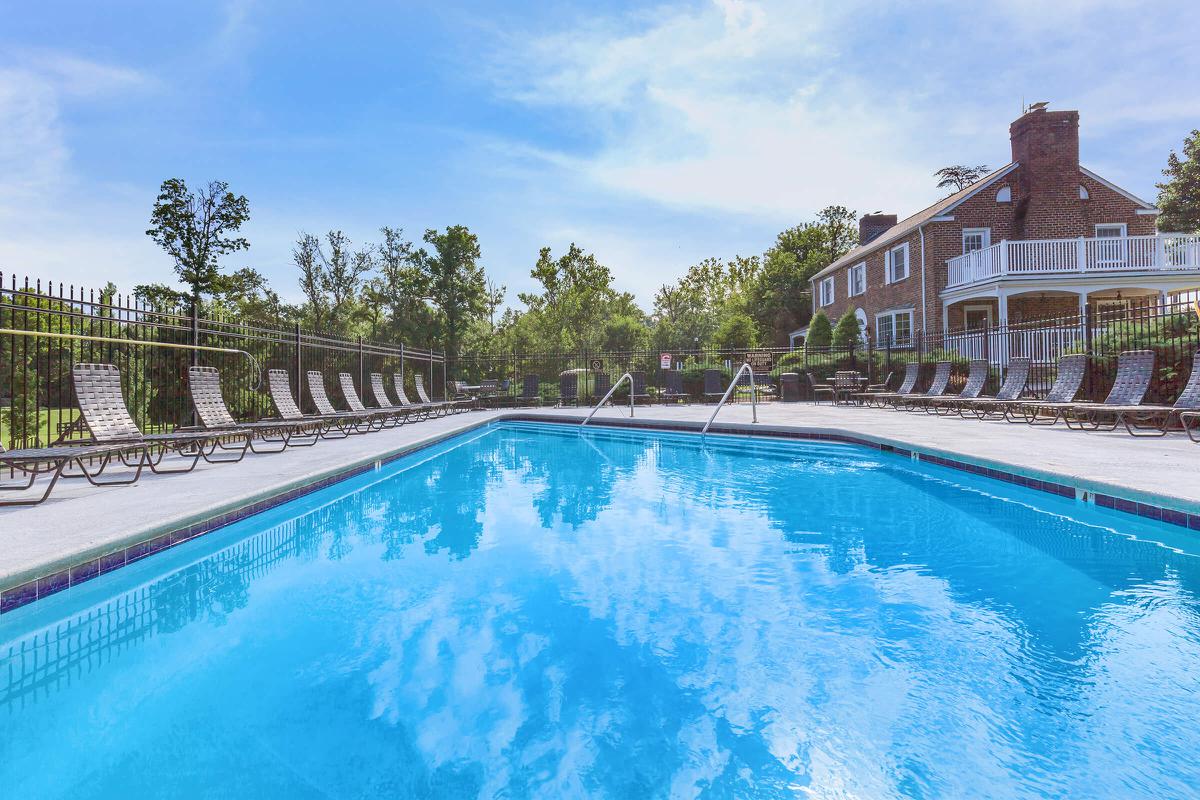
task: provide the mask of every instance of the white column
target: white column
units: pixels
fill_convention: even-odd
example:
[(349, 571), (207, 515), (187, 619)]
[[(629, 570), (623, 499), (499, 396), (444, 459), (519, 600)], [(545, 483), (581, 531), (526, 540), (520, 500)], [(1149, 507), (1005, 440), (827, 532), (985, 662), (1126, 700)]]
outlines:
[(948, 313), (948, 302), (943, 301), (942, 318), (943, 327), (942, 328), (942, 334), (944, 335), (949, 332)]
[(1079, 314), (1081, 318), (1086, 314), (1088, 293), (1080, 291), (1078, 296), (1079, 298)]
[(1168, 304), (1168, 294), (1166, 290), (1159, 290), (1159, 301), (1160, 309), (1165, 310)]
[(1008, 312), (1007, 295), (1005, 291), (1001, 290), (998, 293), (998, 318), (996, 324), (999, 325), (1006, 325), (1008, 318)]

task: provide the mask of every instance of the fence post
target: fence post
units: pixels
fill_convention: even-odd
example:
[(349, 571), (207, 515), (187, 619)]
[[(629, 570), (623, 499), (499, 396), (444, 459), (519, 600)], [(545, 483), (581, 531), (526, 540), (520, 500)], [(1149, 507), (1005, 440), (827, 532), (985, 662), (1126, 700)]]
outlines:
[(358, 387), (361, 396), (365, 396), (365, 389), (363, 384), (364, 368), (363, 338), (360, 334), (357, 338), (358, 342)]
[(303, 405), (302, 392), (303, 382), (301, 378), (303, 366), (302, 355), (302, 337), (300, 324), (298, 321), (294, 326), (295, 369), (295, 390), (297, 402), (300, 408), (303, 409)]
[[(199, 319), (198, 304), (194, 299), (190, 307), (191, 343), (193, 348), (190, 352), (190, 362), (191, 366), (199, 366), (199, 349), (194, 349), (199, 346)], [(194, 405), (190, 412), (190, 426), (197, 427), (199, 423), (197, 417)]]
[(1085, 400), (1093, 400), (1094, 380), (1094, 364), (1092, 318), (1091, 304), (1084, 304), (1082, 317), (1084, 352), (1087, 357), (1087, 365), (1085, 371)]

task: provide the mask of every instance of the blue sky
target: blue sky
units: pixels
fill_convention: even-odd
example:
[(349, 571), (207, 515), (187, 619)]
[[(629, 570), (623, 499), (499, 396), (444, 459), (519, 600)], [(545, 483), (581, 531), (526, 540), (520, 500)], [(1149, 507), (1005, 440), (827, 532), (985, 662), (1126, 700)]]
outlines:
[(240, 0), (223, 3), (26, 3), (0, 2), (0, 270), (91, 285), (111, 279), (123, 287), (170, 277), (170, 264), (143, 233), (158, 183), (174, 175), (196, 183), (219, 177), (251, 200), (250, 249), (227, 264), (260, 268), (286, 298), (299, 295), (289, 254), (297, 232), (342, 228), (357, 242), (377, 241), (380, 225), (400, 226), (416, 241), (425, 228), (465, 223), (480, 236), (485, 266), (516, 298), (542, 245), (561, 251), (572, 241), (595, 253), (648, 308), (655, 289), (704, 257), (760, 253), (784, 227), (806, 220), (827, 203), (907, 214), (937, 199), (932, 170), (950, 163), (1002, 164), (1008, 160), (1007, 127), (1025, 101), (1081, 110), (1083, 164), (1151, 201), (1167, 154), (1200, 122), (1200, 48), (1194, 47), (1200, 14), (1192, 3), (1081, 2), (937, 3), (718, 1), (674, 3), (311, 3)]

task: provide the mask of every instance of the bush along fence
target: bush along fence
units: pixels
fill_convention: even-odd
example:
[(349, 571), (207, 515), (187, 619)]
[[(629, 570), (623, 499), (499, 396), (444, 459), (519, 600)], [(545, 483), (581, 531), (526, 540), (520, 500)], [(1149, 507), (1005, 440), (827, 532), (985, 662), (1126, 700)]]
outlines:
[[(521, 394), (524, 376), (537, 376), (542, 403), (558, 402), (561, 376), (576, 375), (579, 403), (595, 403), (608, 385), (626, 371), (644, 373), (650, 396), (662, 395), (668, 384), (668, 371), (679, 372), (683, 390), (693, 401), (705, 400), (703, 372), (716, 368), (723, 389), (739, 366), (748, 359), (753, 364), (757, 383), (766, 388), (763, 399), (777, 397), (781, 374), (799, 373), (802, 397), (811, 397), (810, 381), (827, 382), (840, 370), (853, 370), (872, 383), (887, 383), (893, 390), (900, 382), (907, 363), (921, 364), (920, 387), (926, 386), (938, 361), (951, 361), (954, 368), (950, 391), (957, 391), (965, 380), (970, 360), (986, 359), (991, 367), (986, 393), (998, 389), (1009, 361), (1016, 356), (1032, 359), (1028, 394), (1041, 397), (1054, 382), (1058, 357), (1081, 352), (1092, 356), (1080, 400), (1103, 401), (1114, 379), (1118, 353), (1127, 350), (1153, 349), (1157, 368), (1146, 402), (1171, 403), (1188, 379), (1192, 355), (1200, 344), (1200, 322), (1192, 302), (1140, 299), (1091, 308), (1077, 315), (926, 335), (916, 334), (902, 341), (865, 341), (845, 346), (788, 348), (692, 348), (669, 351), (477, 354), (463, 356), (447, 370), (451, 378), (471, 386), (495, 380), (501, 399), (512, 400)], [(744, 377), (734, 399), (748, 398), (748, 382)], [(614, 397), (627, 400), (627, 389), (623, 386)]]
[(192, 365), (213, 366), (221, 371), (223, 393), (232, 413), (242, 421), (274, 414), (266, 388), (266, 369), (287, 369), (303, 409), (313, 411), (303, 373), (316, 369), (324, 375), (330, 397), (340, 397), (336, 374), (348, 371), (362, 394), (371, 372), (392, 373), (403, 372), (411, 395), (414, 374), (421, 374), (433, 393), (440, 397), (445, 383), (445, 358), (440, 352), (315, 333), (287, 321), (235, 319), (219, 309), (149, 307), (135, 298), (47, 282), (0, 276), (0, 442), (8, 449), (43, 446), (73, 435), (76, 416), (71, 370), (75, 362), (108, 362), (120, 367), (126, 404), (143, 432), (168, 431), (195, 423), (187, 389), (187, 368)]

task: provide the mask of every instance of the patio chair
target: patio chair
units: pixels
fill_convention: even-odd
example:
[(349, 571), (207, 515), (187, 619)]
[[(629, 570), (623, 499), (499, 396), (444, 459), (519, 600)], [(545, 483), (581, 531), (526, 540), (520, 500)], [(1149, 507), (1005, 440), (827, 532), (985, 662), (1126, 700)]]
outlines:
[[(22, 483), (0, 483), (0, 491), (24, 492), (29, 490), (40, 475), (50, 475), (50, 480), (40, 496), (0, 500), (0, 506), (38, 505), (47, 499), (60, 478), (86, 478), (93, 486), (113, 486), (134, 484), (140, 477), (150, 458), (146, 445), (139, 442), (112, 444), (62, 444), (53, 446), (7, 450), (0, 443), (0, 467), (20, 473), (28, 478)], [(98, 478), (115, 457), (127, 466), (131, 466), (129, 456), (137, 455), (132, 477), (104, 480)], [(77, 474), (66, 471), (72, 463), (80, 470)], [(90, 471), (88, 464), (97, 460), (101, 463)]]
[(813, 396), (814, 402), (819, 403), (823, 394), (829, 397), (831, 404), (836, 404), (835, 386), (831, 383), (818, 383), (817, 380), (811, 372), (806, 372), (805, 374), (810, 386)]
[(1094, 422), (1098, 417), (1111, 416), (1113, 425), (1107, 430), (1111, 430), (1123, 423), (1128, 433), (1135, 436), (1164, 436), (1174, 422), (1178, 422), (1193, 441), (1198, 441), (1193, 434), (1194, 422), (1200, 418), (1200, 349), (1193, 354), (1191, 370), (1188, 381), (1172, 405), (1157, 405), (1143, 404), (1120, 407), (1107, 406), (1090, 412)]
[[(405, 422), (418, 421), (425, 418), (427, 414), (424, 410), (411, 405), (407, 406), (393, 404), (386, 391), (384, 380), (382, 373), (370, 373), (369, 378), (369, 384), (375, 405), (380, 410), (396, 412), (403, 414)], [(412, 418), (416, 416), (416, 421)]]
[(717, 402), (722, 398), (727, 387), (723, 385), (722, 372), (716, 369), (706, 369), (703, 373), (703, 394), (705, 402)]
[(833, 400), (835, 405), (843, 402), (850, 403), (852, 397), (862, 389), (863, 378), (857, 371), (849, 370), (840, 370), (835, 373), (833, 387)]
[(1028, 383), (1031, 361), (1028, 357), (1013, 357), (1009, 362), (1004, 381), (996, 395), (992, 397), (981, 397), (971, 400), (963, 400), (958, 403), (958, 410), (961, 416), (965, 417), (968, 411), (973, 412), (978, 419), (1005, 418), (1014, 404), (1019, 403)]
[[(219, 371), (215, 368), (204, 366), (190, 366), (188, 372), (188, 391), (198, 419), (202, 427), (211, 430), (234, 429), (243, 430), (252, 434), (249, 445), (252, 452), (259, 454), (280, 452), (290, 446), (311, 446), (318, 440), (322, 422), (287, 420), (281, 418), (260, 420), (256, 422), (238, 422), (229, 411), (222, 394)], [(268, 449), (260, 449), (255, 443), (260, 441), (268, 445), (279, 445)]]
[(407, 409), (414, 413), (422, 413), (426, 419), (430, 416), (436, 417), (444, 415), (452, 410), (450, 404), (441, 402), (415, 402), (410, 400), (405, 391), (403, 373), (398, 372), (393, 374), (393, 386), (400, 406)]
[(286, 370), (280, 369), (269, 369), (268, 374), (268, 392), (276, 412), (281, 419), (292, 421), (320, 424), (319, 437), (327, 439), (341, 439), (351, 434), (350, 428), (356, 423), (353, 418), (344, 414), (336, 413), (332, 415), (319, 414), (313, 415), (303, 414), (291, 391), (290, 378)]
[(919, 376), (920, 365), (918, 361), (906, 364), (903, 378), (901, 384), (895, 392), (877, 391), (871, 391), (855, 393), (852, 397), (870, 406), (877, 407), (884, 407), (895, 400), (910, 396), (914, 393)]
[(342, 411), (335, 408), (329, 399), (325, 388), (323, 374), (318, 370), (309, 370), (306, 374), (307, 385), (309, 390), (309, 394), (314, 406), (319, 414), (328, 418), (341, 418), (344, 422), (344, 429), (346, 433), (355, 433), (360, 434), (382, 429), (383, 425), (383, 418), (378, 413), (370, 412)]
[[(1021, 401), (1012, 405), (1005, 417), (1008, 422), (1023, 422), (1034, 425), (1053, 424), (1061, 417), (1062, 409), (1073, 402), (1081, 387), (1086, 371), (1088, 358), (1086, 354), (1063, 355), (1058, 360), (1055, 380), (1045, 398)], [(1048, 420), (1039, 417), (1041, 408), (1054, 411), (1053, 416)]]
[(339, 384), (344, 401), (351, 412), (358, 414), (368, 414), (383, 427), (394, 427), (406, 421), (409, 413), (406, 409), (386, 408), (367, 408), (362, 401), (354, 385), (352, 376), (348, 373), (342, 372), (339, 376)]
[[(135, 442), (145, 445), (144, 464), (157, 474), (185, 473), (193, 470), (201, 458), (210, 463), (232, 463), (243, 460), (253, 434), (235, 429), (148, 434), (143, 433), (130, 415), (124, 400), (119, 369), (111, 364), (77, 363), (71, 368), (77, 402), (83, 422), (95, 442), (102, 445)], [(192, 460), (184, 467), (160, 469), (159, 465), (168, 453)], [(229, 457), (213, 457), (218, 446), (236, 453)], [(222, 439), (241, 443), (241, 447), (225, 447)], [(130, 466), (123, 453), (117, 452), (117, 456), (126, 466)]]
[(690, 402), (690, 396), (684, 391), (682, 377), (682, 372), (675, 370), (669, 370), (665, 372), (664, 381), (665, 385), (661, 396), (663, 400)]
[(631, 372), (632, 384), (631, 388), (634, 405), (641, 400), (644, 400), (646, 404), (650, 404), (651, 398), (648, 392), (646, 382), (646, 373), (641, 371)]
[(942, 416), (957, 413), (962, 403), (976, 399), (980, 396), (988, 378), (990, 366), (988, 361), (984, 359), (974, 359), (969, 362), (967, 378), (960, 392), (956, 395), (940, 398), (933, 398), (927, 401), (925, 407), (928, 411)]
[(612, 387), (610, 378), (608, 373), (600, 372), (596, 372), (593, 383), (593, 401), (600, 402)]
[(414, 386), (419, 402), (425, 405), (430, 406), (443, 405), (450, 413), (455, 413), (466, 410), (474, 404), (474, 399), (460, 400), (451, 400), (439, 401), (431, 400), (425, 389), (423, 376), (419, 373), (414, 373)]
[(479, 399), (482, 405), (491, 402), (498, 404), (501, 399), (501, 394), (500, 381), (496, 379), (483, 379), (480, 383)]
[(577, 406), (579, 401), (578, 388), (578, 373), (570, 372), (560, 375), (559, 381), (560, 393), (558, 405), (561, 407), (568, 405)]
[(895, 371), (890, 371), (886, 377), (882, 382), (875, 384), (868, 384), (865, 390), (865, 393), (872, 393), (887, 392), (892, 379), (895, 375)]
[(540, 378), (535, 374), (526, 374), (522, 380), (522, 390), (517, 400), (517, 405), (536, 406), (540, 406), (542, 402), (540, 392)]

